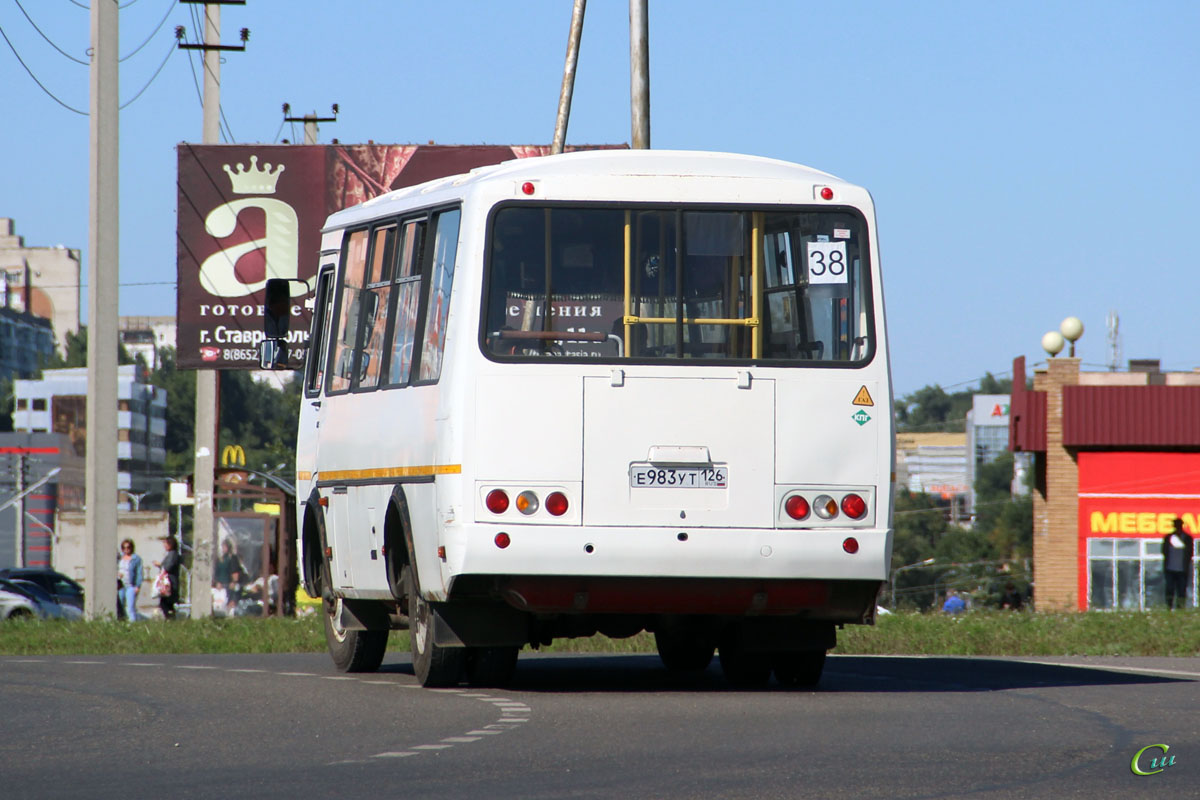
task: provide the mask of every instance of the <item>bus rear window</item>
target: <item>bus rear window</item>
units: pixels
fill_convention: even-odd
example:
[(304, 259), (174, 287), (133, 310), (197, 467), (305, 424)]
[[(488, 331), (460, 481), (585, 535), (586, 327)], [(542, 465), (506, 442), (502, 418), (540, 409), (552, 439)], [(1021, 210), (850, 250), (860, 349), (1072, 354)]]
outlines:
[(490, 228), (488, 281), (484, 295), (484, 348), (497, 359), (564, 359), (769, 361), (863, 364), (872, 356), (871, 288), (865, 225), (858, 214), (839, 210), (731, 210), (686, 208), (534, 207), (523, 205), (499, 209)]

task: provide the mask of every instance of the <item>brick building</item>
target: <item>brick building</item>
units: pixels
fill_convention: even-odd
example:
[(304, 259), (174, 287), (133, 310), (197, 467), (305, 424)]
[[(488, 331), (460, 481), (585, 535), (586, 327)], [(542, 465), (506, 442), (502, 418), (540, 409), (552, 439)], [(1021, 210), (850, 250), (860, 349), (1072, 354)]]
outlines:
[[(1200, 545), (1200, 380), (1200, 371), (1162, 373), (1157, 361), (1131, 362), (1130, 372), (1081, 372), (1078, 358), (1050, 358), (1047, 368), (1035, 370), (1032, 392), (1025, 389), (1025, 358), (1015, 359), (1010, 419), (1010, 449), (1035, 454), (1034, 531), (1034, 598), (1040, 610), (1085, 610), (1093, 608), (1146, 608), (1163, 604), (1161, 541), (1178, 516)], [(1192, 574), (1188, 603), (1196, 606), (1196, 574)]]

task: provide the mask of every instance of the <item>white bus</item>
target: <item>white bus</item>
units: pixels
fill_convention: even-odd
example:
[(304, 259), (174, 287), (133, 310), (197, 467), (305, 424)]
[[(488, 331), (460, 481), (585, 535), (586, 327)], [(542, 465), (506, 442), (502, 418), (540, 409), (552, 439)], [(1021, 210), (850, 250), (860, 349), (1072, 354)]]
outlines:
[(323, 235), (297, 448), (298, 548), (303, 584), (323, 605), (330, 655), (342, 671), (372, 671), (381, 664), (389, 629), (409, 628), (415, 674), (424, 686), (503, 684), (512, 675), (519, 649), (566, 637), (652, 633), (668, 670), (703, 670), (717, 651), (726, 679), (737, 685), (816, 683), (839, 625), (871, 622), (891, 555), (893, 414), (873, 203), (866, 190), (801, 165), (741, 155), (663, 151), (596, 151), (512, 161), (389, 193), (329, 217)]

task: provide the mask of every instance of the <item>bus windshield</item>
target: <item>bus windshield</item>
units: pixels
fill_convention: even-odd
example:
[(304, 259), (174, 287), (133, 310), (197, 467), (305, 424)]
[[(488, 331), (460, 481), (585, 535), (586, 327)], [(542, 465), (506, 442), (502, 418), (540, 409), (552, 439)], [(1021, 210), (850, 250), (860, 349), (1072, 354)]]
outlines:
[(870, 276), (866, 226), (860, 213), (843, 209), (671, 207), (571, 205), (533, 206), (523, 204), (501, 207), (493, 215), (489, 231), (487, 284), (484, 293), (482, 342), (486, 353), (494, 359), (770, 361), (807, 365), (830, 364), (853, 366), (869, 362), (874, 350)]

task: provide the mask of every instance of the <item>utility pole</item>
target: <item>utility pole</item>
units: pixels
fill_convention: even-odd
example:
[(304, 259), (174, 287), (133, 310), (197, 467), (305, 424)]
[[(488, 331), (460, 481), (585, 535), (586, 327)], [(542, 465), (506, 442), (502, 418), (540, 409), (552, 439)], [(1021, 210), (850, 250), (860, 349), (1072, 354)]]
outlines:
[(632, 149), (650, 149), (649, 53), (648, 38), (648, 0), (629, 0), (630, 26)]
[[(218, 412), (220, 376), (217, 370), (199, 369), (196, 376), (195, 421), (193, 561), (190, 573), (190, 605), (192, 618), (209, 617), (212, 612), (212, 565), (215, 528), (214, 505), (214, 477), (219, 418)], [(180, 49), (197, 49), (203, 51), (204, 77), (202, 144), (215, 144), (219, 142), (220, 98), (220, 71), (221, 51), (243, 51), (249, 30), (243, 28), (241, 34), (243, 45), (224, 46), (220, 44), (220, 6), (227, 4), (244, 5), (246, 0), (210, 0), (204, 3), (205, 28), (203, 45), (179, 44)], [(194, 3), (202, 0), (180, 0)]]
[(91, 39), (89, 134), (89, 192), (88, 341), (87, 345), (88, 397), (86, 407), (86, 434), (85, 523), (88, 546), (85, 553), (85, 614), (91, 620), (115, 614), (115, 584), (117, 528), (117, 319), (119, 271), (118, 262), (118, 0), (93, 0), (90, 11)]
[(571, 106), (580, 43), (586, 4), (586, 0), (574, 0), (574, 4), (564, 71), (551, 154), (561, 154), (565, 146), (565, 140)]
[(17, 566), (25, 566), (25, 494), (29, 494), (25, 490), (25, 453), (21, 452), (17, 454), (17, 526), (16, 530), (17, 538)]
[(339, 111), (339, 105), (335, 103), (331, 105), (332, 117), (320, 117), (313, 113), (298, 117), (289, 116), (290, 112), (290, 104), (285, 102), (282, 107), (284, 115), (284, 121), (289, 123), (300, 122), (304, 123), (304, 145), (314, 145), (318, 143), (318, 123), (327, 122), (336, 122)]
[(25, 553), (26, 547), (24, 522), (26, 514), (25, 497), (26, 472), (27, 466), (25, 453), (17, 453), (16, 489), (17, 493), (16, 524), (15, 530), (16, 544), (16, 567), (25, 567)]

